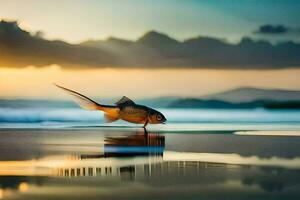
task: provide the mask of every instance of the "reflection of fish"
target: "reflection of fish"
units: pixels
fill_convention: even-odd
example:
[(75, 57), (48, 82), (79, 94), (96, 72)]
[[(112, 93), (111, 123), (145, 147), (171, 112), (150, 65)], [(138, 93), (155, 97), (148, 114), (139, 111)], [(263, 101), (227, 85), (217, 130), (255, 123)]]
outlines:
[(90, 110), (99, 110), (105, 112), (105, 118), (107, 122), (112, 122), (121, 119), (133, 123), (140, 124), (144, 124), (144, 128), (148, 123), (153, 124), (159, 124), (163, 123), (167, 120), (162, 113), (151, 108), (141, 105), (136, 104), (126, 96), (123, 96), (119, 101), (115, 103), (117, 105), (105, 105), (99, 104), (87, 97), (79, 93), (63, 87), (56, 85), (58, 87), (66, 91), (70, 94), (75, 97), (78, 104), (83, 108)]
[(140, 156), (144, 157), (146, 156), (157, 157), (162, 157), (164, 152), (165, 146), (165, 136), (157, 133), (152, 133), (144, 134), (143, 132), (132, 135), (105, 137), (104, 152), (99, 154), (83, 154), (79, 157), (82, 159), (108, 158), (114, 157), (116, 158), (123, 157), (135, 157)]
[(105, 142), (104, 149), (104, 153), (105, 157), (117, 157), (144, 156), (163, 156), (163, 154), (165, 146), (165, 139), (164, 135), (161, 135), (157, 133), (150, 133), (146, 134), (139, 134), (131, 135), (123, 137), (106, 137)]

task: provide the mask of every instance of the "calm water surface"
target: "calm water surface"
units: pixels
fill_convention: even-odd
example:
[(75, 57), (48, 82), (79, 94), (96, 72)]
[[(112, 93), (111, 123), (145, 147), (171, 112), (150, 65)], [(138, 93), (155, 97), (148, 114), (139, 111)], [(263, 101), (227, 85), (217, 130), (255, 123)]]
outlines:
[(71, 127), (73, 128), (31, 129), (0, 129), (0, 198), (5, 199), (300, 199), (300, 131), (294, 130), (258, 130), (254, 131), (228, 130), (216, 130), (180, 131), (172, 132), (171, 128), (161, 131), (154, 129), (146, 134), (138, 128)]

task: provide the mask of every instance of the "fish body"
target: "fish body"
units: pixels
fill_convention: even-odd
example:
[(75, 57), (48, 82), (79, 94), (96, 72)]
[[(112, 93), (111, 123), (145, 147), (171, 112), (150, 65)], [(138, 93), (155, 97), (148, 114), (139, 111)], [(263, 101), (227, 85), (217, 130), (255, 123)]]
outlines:
[(132, 123), (143, 124), (146, 122), (148, 115), (148, 111), (147, 107), (142, 106), (138, 105), (129, 105), (125, 106), (121, 106), (120, 108), (119, 115), (120, 120), (121, 119)]
[(58, 85), (55, 85), (62, 89), (70, 94), (75, 97), (76, 102), (83, 108), (90, 110), (96, 110), (103, 111), (106, 122), (112, 122), (120, 119), (129, 122), (137, 124), (144, 124), (144, 128), (148, 123), (153, 124), (160, 124), (166, 122), (166, 119), (163, 114), (156, 110), (146, 106), (137, 104), (126, 96), (124, 96), (117, 102), (113, 105), (106, 105), (100, 104), (81, 94), (72, 90), (63, 87)]

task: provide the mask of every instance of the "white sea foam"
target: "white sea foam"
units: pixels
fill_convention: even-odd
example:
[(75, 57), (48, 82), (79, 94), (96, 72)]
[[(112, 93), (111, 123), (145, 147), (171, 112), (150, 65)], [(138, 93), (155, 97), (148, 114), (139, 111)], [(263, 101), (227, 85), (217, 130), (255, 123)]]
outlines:
[[(296, 122), (300, 123), (300, 111), (285, 111), (287, 110), (279, 111), (261, 110), (223, 109), (158, 109), (167, 116), (168, 122)], [(0, 108), (0, 122), (41, 122), (45, 121), (74, 122), (76, 121), (83, 122), (103, 121), (103, 115), (101, 112), (93, 111), (88, 111), (78, 108), (66, 108), (68, 109), (59, 108)]]
[[(187, 130), (199, 130), (201, 129), (212, 130), (275, 130), (273, 129), (284, 130), (296, 129), (300, 127), (300, 111), (291, 111), (283, 110), (279, 111), (261, 110), (240, 110), (236, 109), (232, 110), (212, 109), (167, 109), (158, 109), (168, 118), (167, 125), (163, 125), (163, 129), (169, 131), (178, 130), (178, 126), (182, 127), (185, 126)], [(68, 125), (104, 125), (103, 113), (96, 111), (88, 111), (78, 108), (0, 108), (0, 127), (3, 127), (8, 124), (13, 127), (13, 126), (18, 124), (35, 125), (47, 125), (51, 124)], [(127, 123), (120, 121), (108, 125), (124, 125)], [(162, 128), (162, 126), (154, 126), (158, 128)]]

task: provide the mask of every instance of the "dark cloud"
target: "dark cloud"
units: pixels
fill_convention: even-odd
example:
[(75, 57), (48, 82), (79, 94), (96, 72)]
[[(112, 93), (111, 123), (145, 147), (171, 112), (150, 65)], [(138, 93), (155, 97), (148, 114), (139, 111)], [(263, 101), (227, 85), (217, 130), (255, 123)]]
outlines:
[(117, 64), (118, 58), (108, 52), (93, 48), (70, 44), (63, 41), (52, 41), (43, 39), (41, 33), (31, 34), (28, 32), (21, 29), (16, 22), (12, 22), (0, 21), (0, 66), (6, 66), (19, 67), (31, 65), (39, 66), (43, 66), (51, 64), (58, 64), (64, 66), (70, 67), (91, 66), (89, 67), (98, 66), (103, 66), (112, 65)]
[(278, 35), (297, 34), (300, 34), (300, 29), (288, 27), (283, 25), (277, 25), (268, 24), (260, 26), (258, 30), (256, 31), (254, 31), (254, 33), (259, 34)]
[(265, 24), (267, 25), (263, 25), (258, 28), (260, 29), (256, 31), (256, 33), (263, 34), (284, 34), (288, 32), (289, 30), (289, 28), (288, 28), (283, 25), (277, 25)]
[(137, 40), (132, 41), (115, 38), (109, 38), (108, 40), (88, 41), (75, 45), (70, 44), (63, 41), (53, 41), (44, 39), (42, 33), (31, 34), (26, 31), (21, 29), (16, 22), (12, 22), (0, 21), (0, 66), (15, 67), (21, 67), (30, 65), (39, 66), (43, 66), (51, 64), (57, 64), (63, 67), (128, 67), (159, 68), (163, 67), (186, 68), (222, 68), (226, 69), (230, 68), (243, 69), (264, 69), (294, 67), (300, 66), (300, 44), (289, 41), (274, 45), (266, 41), (255, 41), (250, 38), (244, 38), (237, 44), (230, 44), (220, 39), (205, 37), (198, 37), (189, 39), (182, 42), (176, 40), (164, 34), (154, 31), (149, 32)]

